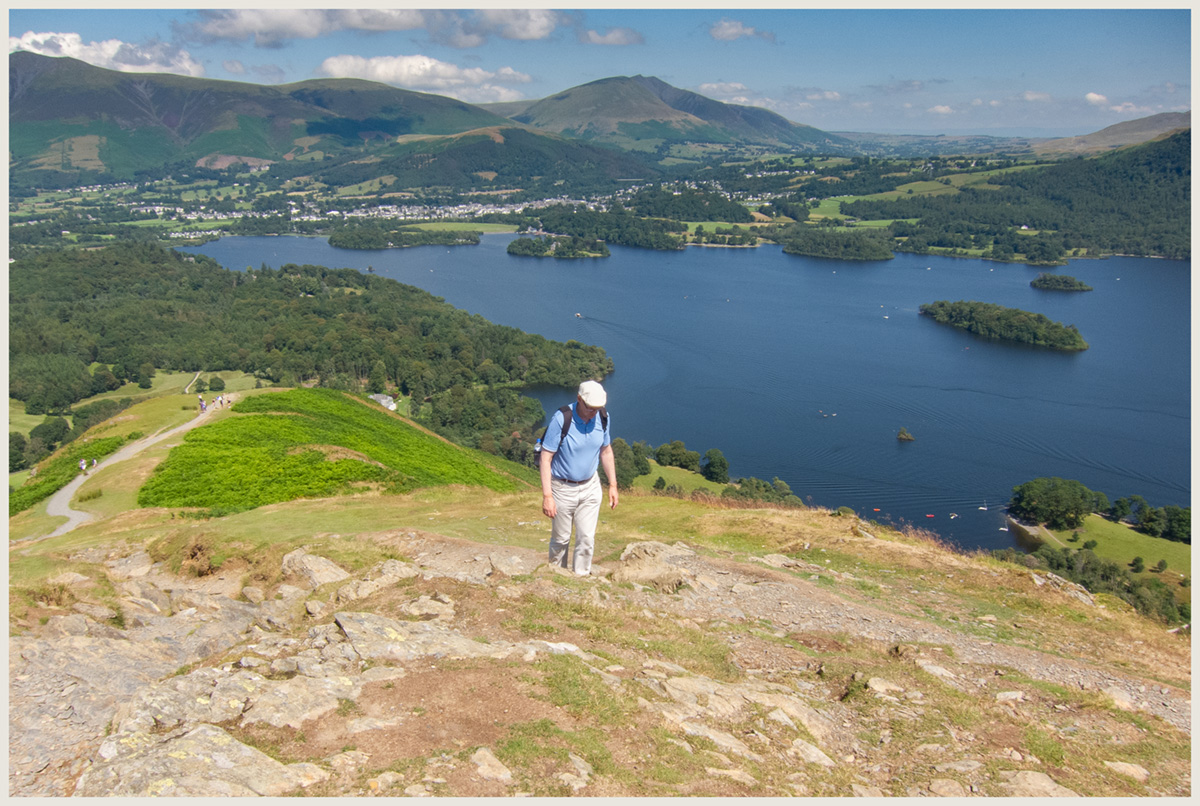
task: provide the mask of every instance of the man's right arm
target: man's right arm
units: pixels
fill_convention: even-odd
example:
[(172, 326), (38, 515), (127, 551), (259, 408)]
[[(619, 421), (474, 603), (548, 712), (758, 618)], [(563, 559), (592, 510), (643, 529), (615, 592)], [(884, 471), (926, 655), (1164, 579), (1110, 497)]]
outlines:
[(540, 454), (539, 467), (542, 492), (542, 511), (547, 517), (554, 518), (556, 514), (556, 505), (553, 497), (551, 483), (551, 463), (555, 453), (543, 448)]

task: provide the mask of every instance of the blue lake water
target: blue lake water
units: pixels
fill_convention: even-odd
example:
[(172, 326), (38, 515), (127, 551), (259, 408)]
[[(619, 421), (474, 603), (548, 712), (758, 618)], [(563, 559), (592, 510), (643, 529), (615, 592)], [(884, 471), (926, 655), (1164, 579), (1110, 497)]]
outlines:
[[(1139, 493), (1153, 505), (1190, 505), (1190, 262), (1132, 258), (1075, 261), (1059, 270), (1094, 287), (1087, 293), (1044, 292), (1028, 286), (1039, 270), (1025, 265), (901, 254), (889, 261), (859, 263), (788, 256), (772, 244), (755, 249), (693, 248), (673, 253), (614, 247), (608, 260), (558, 261), (511, 257), (504, 250), (512, 235), (487, 235), (478, 247), (431, 247), (365, 252), (331, 248), (323, 239), (294, 237), (226, 238), (194, 249), (233, 269), (290, 263), (356, 268), (418, 286), (469, 312), (551, 338), (602, 345), (617, 368), (605, 382), (615, 435), (656, 445), (679, 438), (692, 450), (720, 449), (730, 462), (731, 476), (781, 477), (804, 500), (826, 507), (849, 506), (864, 517), (928, 528), (962, 547), (999, 548), (1016, 544), (1003, 527), (1003, 508), (1014, 486), (1041, 475), (1076, 479), (1112, 498)], [(1078, 328), (1091, 349), (1072, 354), (987, 341), (918, 315), (919, 304), (940, 300), (978, 300), (1033, 311)], [(572, 390), (532, 390), (548, 412), (574, 398)], [(917, 441), (900, 444), (895, 435), (903, 425)]]

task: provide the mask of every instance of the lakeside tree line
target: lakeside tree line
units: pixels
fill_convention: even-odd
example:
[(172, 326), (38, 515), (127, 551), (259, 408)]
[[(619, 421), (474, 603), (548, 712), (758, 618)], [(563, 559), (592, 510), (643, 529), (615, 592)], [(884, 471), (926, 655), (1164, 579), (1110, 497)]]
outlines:
[(784, 253), (798, 255), (833, 259), (870, 261), (892, 259), (894, 255), (886, 238), (877, 233), (837, 231), (832, 229), (815, 228), (805, 224), (795, 224), (780, 228), (771, 228), (764, 236), (782, 244)]
[[(1008, 510), (1011, 515), (1026, 522), (1046, 524), (1049, 528), (1058, 530), (1078, 528), (1089, 515), (1096, 514), (1118, 523), (1123, 523), (1149, 536), (1190, 544), (1190, 507), (1153, 507), (1140, 495), (1122, 497), (1110, 503), (1105, 493), (1090, 490), (1079, 481), (1052, 477), (1040, 477), (1015, 487)], [(994, 556), (1032, 568), (1045, 569), (1084, 586), (1089, 592), (1113, 594), (1126, 601), (1141, 613), (1168, 623), (1190, 620), (1190, 605), (1176, 601), (1174, 593), (1161, 579), (1139, 576), (1145, 569), (1143, 558), (1137, 557), (1127, 565), (1099, 558), (1092, 550), (1097, 543), (1089, 541), (1079, 550), (1043, 545), (1030, 554), (1022, 554), (1011, 548), (992, 552)], [(1157, 568), (1160, 573), (1166, 569), (1166, 561), (1160, 561)]]
[(460, 384), (571, 385), (612, 372), (612, 361), (601, 348), (575, 342), (559, 343), (468, 314), (413, 286), (351, 270), (289, 264), (277, 269), (229, 271), (204, 256), (186, 256), (150, 245), (121, 244), (94, 251), (47, 251), (24, 256), (10, 265), (10, 393), (18, 399), (46, 411), (59, 411), (127, 373), (152, 374), (155, 368), (182, 371), (240, 370), (275, 384), (292, 385), (311, 380), (328, 387), (355, 388), (379, 365), (384, 378), (417, 401)]
[(1056, 477), (1041, 477), (1015, 487), (1009, 505), (1009, 513), (1020, 519), (1034, 523), (1044, 523), (1051, 529), (1072, 529), (1080, 526), (1089, 514), (1100, 514), (1115, 522), (1126, 523), (1144, 534), (1190, 545), (1190, 507), (1169, 506), (1153, 507), (1140, 495), (1122, 497), (1110, 503), (1104, 493), (1092, 491), (1076, 480), (1066, 480)]

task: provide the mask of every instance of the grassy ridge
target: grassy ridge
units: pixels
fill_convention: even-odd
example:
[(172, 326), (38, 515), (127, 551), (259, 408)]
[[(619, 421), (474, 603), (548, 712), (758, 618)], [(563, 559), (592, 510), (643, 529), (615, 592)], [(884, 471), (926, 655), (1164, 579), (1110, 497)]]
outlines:
[(338, 495), (369, 487), (402, 493), (421, 487), (455, 484), (485, 487), (497, 491), (512, 491), (521, 486), (511, 477), (484, 465), (460, 449), (374, 408), (370, 408), (337, 391), (320, 389), (301, 389), (252, 397), (235, 404), (234, 412), (242, 415), (190, 432), (143, 486), (137, 499), (140, 506), (185, 506), (237, 511), (294, 499)]

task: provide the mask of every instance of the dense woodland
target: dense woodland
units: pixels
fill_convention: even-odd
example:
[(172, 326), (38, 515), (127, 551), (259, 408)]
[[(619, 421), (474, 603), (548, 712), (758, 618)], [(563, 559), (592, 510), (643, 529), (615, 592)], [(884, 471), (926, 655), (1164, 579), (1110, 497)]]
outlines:
[(611, 255), (610, 251), (602, 241), (570, 236), (546, 236), (539, 238), (517, 238), (509, 243), (505, 251), (511, 255), (565, 259), (607, 257)]
[(749, 223), (754, 219), (747, 208), (721, 194), (686, 188), (676, 194), (659, 187), (647, 187), (638, 191), (630, 200), (628, 206), (634, 209), (639, 216), (651, 218), (671, 219), (685, 221), (719, 221), (733, 223)]
[(331, 246), (350, 249), (371, 250), (428, 245), (454, 246), (459, 245), (476, 245), (480, 243), (480, 233), (476, 231), (448, 230), (424, 230), (414, 227), (393, 226), (389, 227), (376, 224), (360, 224), (355, 223), (344, 225), (331, 230), (327, 239)]
[(538, 229), (550, 233), (572, 236), (592, 240), (602, 240), (610, 244), (665, 250), (683, 249), (684, 239), (672, 233), (684, 233), (687, 226), (676, 220), (646, 219), (635, 216), (618, 204), (609, 212), (589, 210), (585, 205), (553, 205), (536, 211), (536, 217), (522, 224), (522, 229)]
[(814, 228), (801, 224), (797, 224), (780, 229), (773, 229), (767, 237), (783, 244), (783, 253), (815, 257), (846, 260), (886, 260), (894, 257), (887, 239), (875, 232), (847, 232)]
[(414, 287), (352, 270), (290, 264), (244, 272), (228, 271), (204, 256), (185, 256), (149, 245), (122, 244), (95, 251), (47, 251), (23, 257), (10, 265), (10, 393), (33, 413), (63, 411), (73, 403), (118, 381), (143, 378), (158, 368), (189, 371), (240, 370), (285, 386), (311, 380), (330, 387), (356, 388), (362, 377), (392, 384), (418, 400), (453, 387), (480, 384), (551, 384), (569, 387), (586, 378), (599, 378), (613, 371), (612, 363), (602, 349), (573, 342), (561, 344), (469, 315)]
[[(1190, 130), (1161, 141), (1091, 159), (1082, 158), (1029, 170), (1010, 171), (990, 178), (986, 187), (965, 187), (955, 194), (903, 197), (894, 201), (860, 200), (842, 204), (842, 212), (859, 219), (896, 220), (890, 228), (894, 236), (905, 240), (896, 248), (921, 253), (932, 247), (983, 250), (983, 256), (1007, 260), (1020, 253), (1033, 263), (1058, 263), (1069, 249), (1083, 250), (1088, 254), (1125, 254), (1152, 255), (1182, 259), (1190, 257)], [(849, 192), (839, 182), (837, 194)]]
[(920, 306), (920, 313), (940, 323), (952, 325), (980, 336), (1066, 351), (1086, 350), (1088, 346), (1073, 324), (1065, 326), (1049, 319), (1045, 315), (978, 301), (965, 301), (951, 302), (942, 300)]

